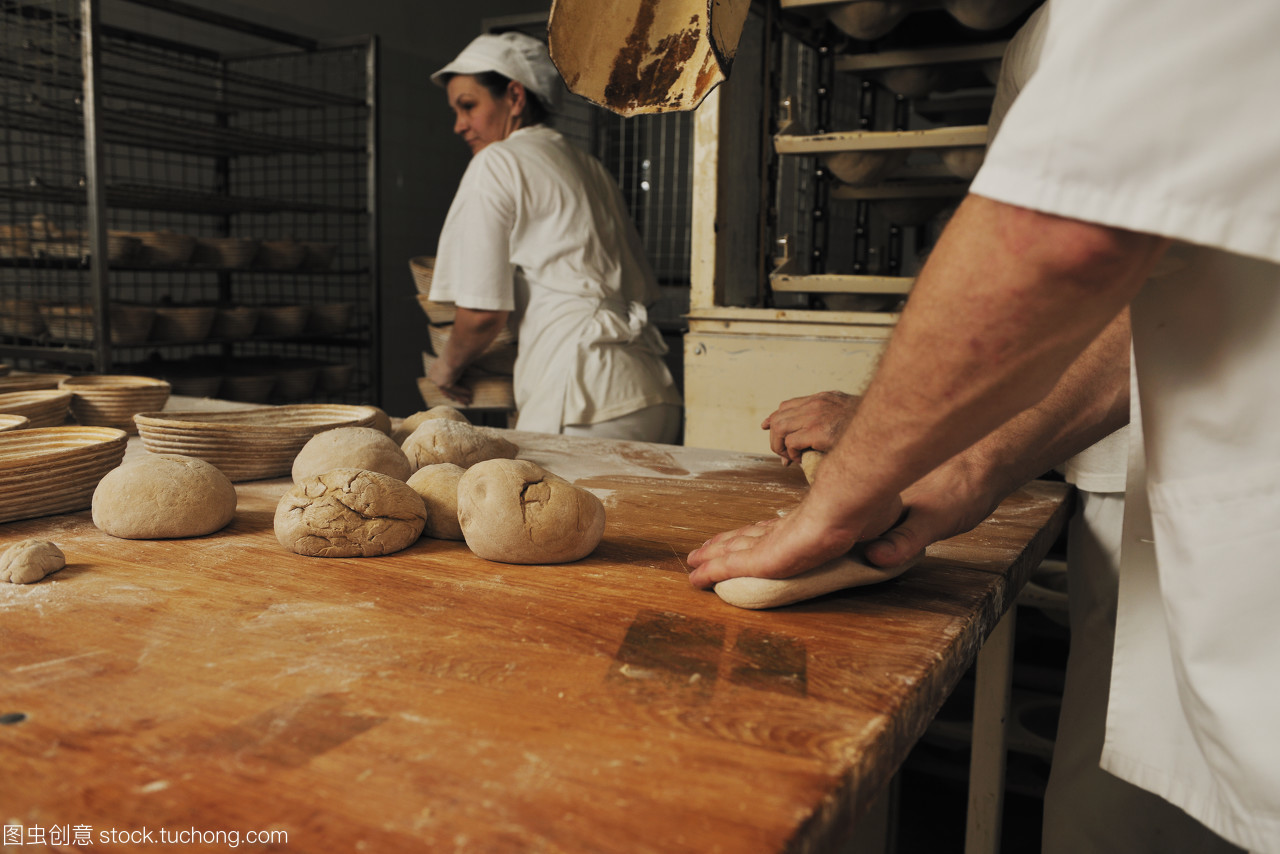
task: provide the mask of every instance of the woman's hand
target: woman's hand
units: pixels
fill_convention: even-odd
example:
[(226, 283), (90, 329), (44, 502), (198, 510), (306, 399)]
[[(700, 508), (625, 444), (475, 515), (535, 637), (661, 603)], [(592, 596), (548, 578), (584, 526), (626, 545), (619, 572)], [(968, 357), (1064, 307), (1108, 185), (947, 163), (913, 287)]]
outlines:
[(473, 397), (472, 390), (458, 381), (463, 371), (450, 368), (443, 359), (437, 359), (427, 373), (427, 379), (436, 385), (450, 399), (465, 405), (469, 405)]
[(837, 391), (827, 391), (807, 396), (786, 400), (762, 422), (762, 429), (770, 430), (770, 448), (783, 458), (784, 466), (799, 461), (803, 452), (809, 449), (824, 451), (830, 450), (857, 408), (860, 397)]

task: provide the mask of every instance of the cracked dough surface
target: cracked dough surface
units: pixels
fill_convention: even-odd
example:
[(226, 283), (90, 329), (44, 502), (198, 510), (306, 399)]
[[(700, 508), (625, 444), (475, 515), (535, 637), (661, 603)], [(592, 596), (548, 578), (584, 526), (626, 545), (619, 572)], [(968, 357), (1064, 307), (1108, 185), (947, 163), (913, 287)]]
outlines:
[(390, 554), (406, 548), (419, 538), (426, 522), (426, 509), (421, 497), (404, 482), (377, 472), (354, 469), (340, 469), (304, 479), (279, 499), (274, 519), (274, 531), (281, 545), (297, 554), (321, 557), (360, 557)]
[(92, 520), (99, 529), (112, 536), (130, 539), (160, 539), (198, 537), (218, 531), (233, 520), (237, 504), (236, 491), (230, 480), (212, 464), (200, 459), (178, 455), (149, 453), (108, 472), (99, 482), (92, 497)]
[(489, 560), (520, 564), (564, 563), (580, 559), (593, 551), (602, 538), (605, 525), (605, 508), (597, 497), (531, 462), (522, 460), (494, 459), (477, 463), (467, 470), (458, 484), (458, 516), (467, 544), (476, 555)]

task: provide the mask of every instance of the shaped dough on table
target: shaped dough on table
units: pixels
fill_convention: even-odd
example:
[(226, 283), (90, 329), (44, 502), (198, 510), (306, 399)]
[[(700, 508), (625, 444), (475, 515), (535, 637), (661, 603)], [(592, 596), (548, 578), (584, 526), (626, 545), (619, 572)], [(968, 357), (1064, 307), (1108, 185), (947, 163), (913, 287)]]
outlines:
[[(923, 557), (923, 553), (896, 567), (882, 568), (871, 565), (863, 560), (860, 549), (856, 549), (799, 575), (784, 579), (741, 577), (726, 580), (715, 584), (714, 591), (728, 604), (747, 609), (764, 609), (784, 606), (842, 589), (879, 583), (894, 578), (916, 564)], [(812, 483), (825, 452), (810, 449), (802, 452), (801, 465), (807, 481)]]
[(855, 550), (791, 578), (777, 579), (750, 577), (738, 577), (719, 582), (714, 587), (715, 593), (728, 604), (745, 609), (764, 609), (780, 607), (843, 589), (879, 583), (896, 577), (917, 563), (923, 555), (918, 555), (900, 566), (889, 568), (875, 567), (863, 561), (859, 550)]

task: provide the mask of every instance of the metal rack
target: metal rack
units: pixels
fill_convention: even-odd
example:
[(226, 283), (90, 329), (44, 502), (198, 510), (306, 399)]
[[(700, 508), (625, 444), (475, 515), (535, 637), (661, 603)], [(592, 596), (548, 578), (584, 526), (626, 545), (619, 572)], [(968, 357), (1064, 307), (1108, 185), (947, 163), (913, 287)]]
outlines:
[(1011, 26), (981, 32), (960, 25), (946, 12), (925, 5), (874, 38), (852, 37), (827, 23), (849, 5), (822, 0), (783, 0), (782, 7), (791, 16), (786, 51), (811, 58), (778, 84), (782, 93), (771, 145), (785, 175), (800, 172), (815, 189), (805, 198), (778, 184), (776, 210), (791, 209), (790, 220), (777, 215), (768, 225), (776, 247), (766, 304), (794, 308), (803, 297), (810, 307), (896, 313), (949, 211), (963, 195), (984, 151), (994, 78)]
[[(27, 369), (150, 374), (172, 380), (177, 393), (210, 394), (261, 403), (306, 399), (361, 402), (377, 400), (379, 334), (376, 198), (376, 41), (368, 36), (327, 44), (168, 0), (120, 0), (161, 33), (182, 33), (182, 41), (104, 22), (100, 0), (0, 0), (0, 358)], [(155, 319), (189, 310), (191, 323), (158, 324)], [(282, 308), (292, 309), (288, 323), (263, 322)]]

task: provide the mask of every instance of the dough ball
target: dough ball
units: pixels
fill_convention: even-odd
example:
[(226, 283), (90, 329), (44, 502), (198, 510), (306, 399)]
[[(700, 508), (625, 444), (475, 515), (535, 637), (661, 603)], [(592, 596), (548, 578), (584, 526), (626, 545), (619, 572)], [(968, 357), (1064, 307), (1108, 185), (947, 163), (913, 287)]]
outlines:
[(65, 557), (61, 550), (52, 542), (35, 539), (25, 539), (17, 542), (6, 548), (0, 549), (0, 582), (8, 582), (22, 584), (33, 583), (65, 567)]
[(379, 472), (403, 481), (412, 473), (408, 459), (403, 451), (389, 436), (371, 427), (350, 426), (323, 431), (309, 439), (295, 458), (292, 469), (292, 477), (295, 484), (308, 477), (341, 468), (354, 468)]
[(738, 577), (719, 582), (714, 587), (715, 593), (728, 604), (745, 609), (765, 609), (784, 606), (843, 589), (874, 584), (894, 578), (919, 562), (923, 553), (897, 567), (881, 568), (867, 563), (858, 552), (854, 551), (831, 560), (799, 575), (784, 579)]
[(425, 421), (437, 419), (449, 420), (469, 424), (471, 423), (462, 412), (448, 405), (439, 405), (425, 411), (421, 411), (408, 416), (392, 434), (392, 438), (400, 445)]
[(467, 544), (476, 555), (489, 560), (521, 564), (563, 563), (580, 559), (595, 549), (602, 537), (605, 525), (605, 508), (597, 497), (530, 462), (521, 460), (493, 459), (475, 464), (466, 471), (458, 485), (458, 516)]
[(377, 472), (349, 468), (334, 470), (304, 479), (283, 496), (278, 503), (274, 519), (275, 534), (281, 545), (297, 554), (321, 557), (358, 557), (391, 554), (409, 546), (420, 537), (426, 520), (426, 510), (421, 497), (403, 481)]
[(499, 458), (513, 459), (518, 452), (518, 447), (502, 437), (465, 423), (444, 419), (428, 419), (418, 426), (404, 442), (402, 447), (415, 471), (427, 465), (448, 462), (467, 468), (481, 461)]
[(101, 479), (92, 497), (92, 518), (95, 525), (109, 535), (131, 539), (159, 539), (196, 537), (215, 532), (226, 526), (235, 516), (237, 496), (231, 481), (215, 466), (201, 459), (171, 454), (148, 454), (133, 462), (127, 463), (111, 471)]
[(458, 484), (466, 469), (452, 463), (439, 463), (422, 467), (408, 479), (408, 485), (420, 495), (427, 509), (427, 522), (423, 532), (426, 537), (462, 541), (464, 537), (458, 518)]

